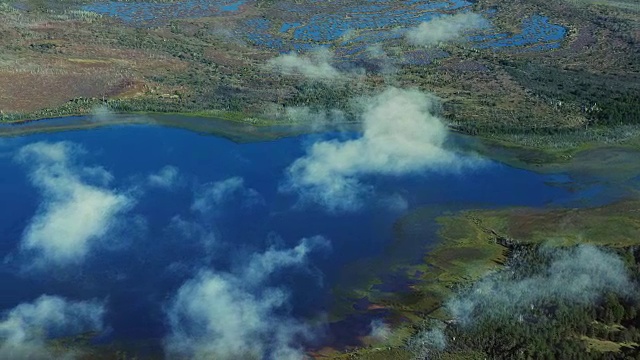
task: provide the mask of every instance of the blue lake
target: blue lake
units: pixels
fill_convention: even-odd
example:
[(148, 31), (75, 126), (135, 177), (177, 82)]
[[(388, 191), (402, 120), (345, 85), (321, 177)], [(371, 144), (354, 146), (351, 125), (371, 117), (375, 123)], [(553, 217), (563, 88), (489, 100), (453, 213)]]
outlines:
[[(361, 211), (346, 213), (331, 213), (318, 206), (300, 204), (296, 195), (278, 191), (286, 168), (304, 153), (315, 140), (348, 136), (343, 134), (306, 135), (261, 142), (236, 143), (224, 138), (174, 128), (148, 125), (126, 125), (0, 139), (0, 253), (6, 259), (0, 270), (0, 309), (8, 309), (46, 293), (74, 299), (107, 299), (107, 323), (112, 330), (103, 340), (161, 339), (167, 331), (163, 310), (167, 302), (184, 282), (194, 276), (194, 268), (204, 268), (227, 272), (237, 262), (253, 253), (262, 252), (275, 243), (284, 248), (294, 247), (303, 238), (321, 234), (331, 242), (331, 250), (310, 253), (308, 262), (313, 271), (285, 272), (272, 278), (273, 285), (286, 287), (291, 293), (291, 314), (297, 318), (313, 318), (329, 310), (334, 302), (331, 292), (345, 265), (366, 258), (384, 257), (384, 250), (393, 240), (393, 224), (404, 212), (423, 206), (446, 209), (512, 206), (542, 206), (567, 203), (581, 198), (582, 191), (588, 194), (589, 188), (576, 192), (557, 185), (559, 175), (542, 175), (489, 161), (484, 166), (455, 173), (434, 173), (427, 171), (409, 176), (370, 176), (365, 180), (376, 187), (376, 197), (368, 199)], [(77, 161), (88, 166), (101, 166), (113, 176), (108, 188), (130, 193), (137, 201), (126, 214), (136, 230), (119, 234), (121, 245), (94, 250), (82, 264), (54, 267), (44, 272), (22, 272), (18, 247), (25, 229), (38, 210), (42, 197), (29, 180), (28, 164), (15, 162), (15, 153), (25, 145), (40, 142), (56, 143), (62, 141), (77, 144), (86, 150)], [(241, 196), (223, 202), (211, 213), (205, 216), (192, 211), (193, 196), (204, 184), (222, 181), (239, 176), (256, 201), (248, 202)], [(209, 252), (203, 250), (198, 235), (186, 236), (174, 227), (176, 216), (186, 222), (196, 223), (216, 238), (217, 246)], [(146, 178), (168, 165), (178, 170), (180, 180), (170, 189), (148, 186)], [(435, 234), (424, 234), (424, 239), (415, 249), (406, 249), (416, 262), (436, 239)], [(407, 202), (407, 207), (386, 206), (381, 199), (399, 193)]]

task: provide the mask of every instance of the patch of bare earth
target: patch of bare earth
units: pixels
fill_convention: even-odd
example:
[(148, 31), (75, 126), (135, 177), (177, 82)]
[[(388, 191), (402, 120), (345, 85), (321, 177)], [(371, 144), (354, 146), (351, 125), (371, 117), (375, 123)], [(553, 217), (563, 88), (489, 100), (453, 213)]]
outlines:
[(49, 74), (0, 72), (0, 110), (4, 112), (31, 112), (46, 108), (56, 107), (68, 101), (78, 97), (109, 97), (127, 87), (127, 80), (123, 78), (114, 78), (107, 73), (97, 74), (76, 73), (62, 74)]

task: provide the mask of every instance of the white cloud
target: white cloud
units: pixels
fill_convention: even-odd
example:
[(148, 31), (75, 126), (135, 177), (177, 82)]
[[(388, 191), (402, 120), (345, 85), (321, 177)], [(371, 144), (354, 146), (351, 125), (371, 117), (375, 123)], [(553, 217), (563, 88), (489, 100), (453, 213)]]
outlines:
[(605, 292), (609, 291), (621, 294), (630, 294), (638, 290), (630, 279), (625, 264), (618, 256), (591, 245), (581, 245), (571, 249), (543, 248), (540, 255), (553, 259), (548, 267), (542, 269), (528, 277), (520, 279), (511, 279), (508, 271), (492, 274), (477, 282), (467, 291), (449, 300), (445, 306), (452, 316), (464, 324), (470, 322), (477, 316), (492, 316), (506, 313), (515, 316), (542, 300), (568, 301), (584, 304), (593, 302)]
[(117, 225), (120, 216), (132, 206), (135, 201), (130, 197), (112, 190), (107, 187), (113, 176), (102, 167), (84, 167), (75, 165), (75, 158), (84, 151), (79, 147), (67, 142), (49, 143), (40, 142), (25, 146), (20, 149), (16, 159), (30, 168), (30, 182), (42, 192), (43, 200), (34, 216), (24, 232), (21, 244), (21, 249), (36, 256), (36, 265), (45, 265), (51, 262), (61, 265), (82, 262), (91, 249)]
[(69, 349), (47, 347), (47, 340), (68, 336), (77, 335), (91, 331), (101, 331), (103, 327), (104, 305), (96, 301), (68, 301), (60, 297), (43, 295), (31, 303), (23, 303), (6, 312), (0, 320), (0, 356), (4, 359), (68, 359), (75, 358), (76, 353)]
[(196, 192), (195, 199), (190, 209), (202, 213), (209, 213), (216, 210), (225, 203), (233, 199), (240, 199), (247, 208), (261, 203), (264, 201), (260, 195), (255, 189), (244, 187), (244, 179), (240, 177), (232, 177), (221, 181), (206, 184)]
[(426, 46), (435, 45), (442, 42), (447, 42), (457, 40), (462, 36), (464, 32), (487, 27), (489, 22), (477, 13), (459, 13), (454, 15), (444, 15), (426, 22), (421, 23), (418, 27), (407, 30), (405, 37), (410, 44), (420, 46)]
[(294, 248), (285, 250), (272, 248), (263, 253), (258, 253), (251, 256), (245, 264), (231, 272), (215, 272), (203, 269), (197, 277), (188, 281), (180, 288), (167, 310), (167, 314), (171, 331), (165, 342), (167, 355), (171, 357), (184, 357), (192, 359), (244, 359), (249, 358), (282, 360), (303, 358), (303, 353), (295, 342), (296, 337), (303, 336), (308, 332), (307, 328), (287, 315), (288, 292), (281, 288), (269, 286), (268, 281), (276, 273), (285, 269), (305, 267), (309, 253), (316, 249), (328, 246), (328, 241), (321, 237), (305, 238)]
[(167, 189), (171, 189), (175, 187), (178, 183), (180, 179), (179, 169), (173, 166), (167, 165), (160, 169), (157, 173), (151, 174), (148, 177), (148, 182), (150, 186), (160, 188)]
[(361, 205), (365, 194), (372, 191), (372, 187), (361, 182), (360, 177), (375, 175), (399, 176), (428, 170), (451, 171), (470, 163), (444, 147), (448, 132), (446, 125), (432, 111), (433, 101), (431, 97), (417, 90), (405, 90), (391, 87), (379, 95), (361, 100), (363, 129), (363, 135), (356, 139), (344, 141), (333, 140), (316, 142), (307, 151), (305, 156), (296, 160), (286, 171), (286, 179), (280, 191), (299, 193), (301, 200), (317, 203), (325, 207), (330, 211), (348, 211), (357, 210)]
[(300, 75), (313, 80), (335, 80), (340, 78), (343, 74), (332, 65), (333, 57), (333, 53), (327, 49), (320, 48), (305, 55), (299, 55), (294, 52), (280, 55), (268, 61), (268, 66), (285, 75)]

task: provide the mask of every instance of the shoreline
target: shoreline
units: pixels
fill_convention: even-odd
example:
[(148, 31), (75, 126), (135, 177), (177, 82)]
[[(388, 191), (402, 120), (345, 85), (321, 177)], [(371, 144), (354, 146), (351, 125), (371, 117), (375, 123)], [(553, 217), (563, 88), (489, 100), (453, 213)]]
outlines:
[[(348, 122), (316, 125), (290, 121), (268, 122), (264, 119), (260, 122), (243, 121), (235, 112), (235, 119), (213, 110), (203, 112), (136, 112), (61, 116), (36, 119), (25, 119), (8, 122), (0, 122), (0, 139), (63, 131), (89, 130), (102, 127), (137, 125), (161, 126), (192, 131), (201, 134), (221, 137), (237, 143), (259, 142), (322, 132), (358, 131), (359, 122)], [(566, 147), (534, 147), (507, 141), (499, 134), (495, 136), (472, 135), (461, 132), (454, 127), (450, 127), (450, 141), (457, 144), (465, 152), (475, 153), (512, 167), (544, 174), (563, 172), (582, 175), (586, 172), (589, 176), (599, 173), (606, 177), (624, 167), (640, 170), (639, 166), (633, 166), (631, 159), (640, 157), (640, 133), (618, 141), (587, 141)], [(616, 161), (608, 162), (601, 158), (613, 153)], [(253, 119), (246, 115), (244, 119)]]
[(242, 118), (235, 114), (213, 111), (201, 112), (133, 112), (111, 113), (105, 115), (89, 114), (78, 114), (39, 118), (34, 118), (0, 122), (0, 138), (6, 137), (25, 136), (42, 133), (51, 133), (61, 131), (86, 130), (100, 127), (130, 125), (157, 125), (183, 129), (201, 133), (224, 137), (237, 142), (269, 141), (284, 137), (295, 136), (323, 131), (343, 130), (357, 126), (359, 122), (348, 122), (323, 125), (305, 124), (291, 121), (273, 122), (249, 116)]
[[(348, 359), (357, 356), (364, 359), (410, 359), (410, 352), (403, 346), (412, 333), (425, 319), (445, 323), (452, 320), (442, 306), (459, 288), (468, 287), (493, 271), (501, 271), (512, 258), (513, 249), (520, 246), (550, 246), (560, 249), (585, 244), (612, 249), (626, 249), (637, 245), (634, 234), (638, 233), (638, 217), (627, 210), (637, 207), (638, 199), (633, 197), (599, 206), (589, 206), (580, 209), (523, 207), (511, 206), (495, 209), (465, 209), (451, 213), (442, 214), (435, 219), (439, 225), (437, 233), (439, 242), (424, 255), (423, 263), (408, 266), (406, 270), (407, 279), (415, 281), (409, 295), (390, 293), (376, 295), (369, 289), (360, 290), (371, 306), (391, 312), (407, 320), (392, 327), (389, 337), (381, 342), (370, 344), (363, 342), (362, 346), (341, 353), (337, 348), (333, 352), (327, 351), (316, 358)], [(429, 208), (418, 208), (399, 221), (404, 221), (409, 217), (423, 218)], [(612, 225), (605, 219), (623, 216), (617, 225), (623, 227), (625, 231), (611, 231)], [(559, 219), (572, 219), (575, 223), (568, 229), (562, 229)], [(588, 237), (586, 241), (579, 236), (583, 227), (588, 228)], [(563, 241), (549, 239), (558, 234), (566, 236)], [(599, 234), (610, 234), (600, 238)]]

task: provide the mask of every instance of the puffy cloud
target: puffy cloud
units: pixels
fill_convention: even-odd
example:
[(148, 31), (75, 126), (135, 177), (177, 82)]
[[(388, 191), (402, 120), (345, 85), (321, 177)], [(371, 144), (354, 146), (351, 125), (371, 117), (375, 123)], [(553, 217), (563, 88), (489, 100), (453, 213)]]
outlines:
[(358, 106), (362, 107), (363, 134), (359, 138), (344, 141), (334, 140), (316, 142), (307, 150), (307, 154), (290, 165), (286, 171), (286, 178), (280, 191), (298, 193), (303, 201), (317, 203), (325, 207), (330, 211), (349, 211), (356, 210), (362, 205), (363, 195), (374, 190), (369, 186), (362, 183), (360, 177), (376, 175), (398, 176), (430, 170), (456, 170), (470, 162), (444, 147), (448, 132), (446, 125), (435, 115), (432, 107), (434, 103), (431, 97), (417, 90), (405, 90), (391, 87), (377, 96), (361, 99)]
[(426, 22), (421, 23), (418, 27), (407, 30), (405, 34), (407, 41), (413, 45), (424, 46), (434, 45), (443, 42), (453, 41), (460, 38), (464, 32), (484, 28), (488, 26), (488, 22), (480, 14), (467, 12), (468, 13), (460, 13), (453, 15), (447, 15), (441, 16)]
[(540, 250), (552, 258), (550, 265), (532, 276), (520, 279), (508, 278), (509, 272), (498, 272), (479, 281), (468, 291), (449, 300), (446, 307), (453, 317), (463, 323), (467, 323), (480, 313), (483, 317), (507, 313), (516, 314), (544, 299), (564, 300), (579, 303), (592, 303), (605, 292), (611, 291), (620, 294), (629, 294), (636, 290), (630, 279), (624, 263), (618, 256), (591, 245), (582, 245), (568, 250), (544, 249)]
[(103, 327), (104, 305), (96, 301), (69, 301), (57, 296), (43, 295), (31, 303), (23, 303), (6, 312), (0, 320), (0, 357), (7, 359), (68, 359), (75, 358), (75, 353), (68, 349), (52, 348), (46, 345), (48, 340), (68, 336), (77, 335), (91, 331), (101, 331)]
[(106, 188), (113, 178), (111, 174), (102, 167), (84, 167), (76, 165), (75, 158), (84, 151), (79, 147), (67, 142), (49, 143), (40, 142), (25, 146), (20, 149), (16, 159), (30, 168), (30, 182), (42, 192), (43, 200), (34, 216), (24, 232), (21, 244), (21, 249), (36, 256), (36, 265), (44, 265), (50, 262), (62, 265), (81, 262), (95, 244), (102, 239), (118, 224), (119, 216), (126, 212), (135, 202), (131, 197)]
[(310, 251), (328, 246), (328, 241), (321, 237), (315, 237), (302, 240), (296, 247), (289, 249), (270, 248), (266, 252), (253, 254), (244, 265), (231, 272), (214, 272), (210, 270), (202, 270), (199, 275), (183, 284), (167, 309), (167, 314), (171, 331), (165, 342), (168, 357), (185, 357), (193, 359), (245, 359), (249, 358), (262, 359), (303, 359), (303, 353), (296, 343), (297, 337), (304, 337), (308, 332), (307, 328), (287, 315), (288, 292), (281, 288), (269, 286), (269, 280), (277, 273), (285, 269), (305, 266)]
[(334, 80), (339, 79), (342, 74), (331, 64), (333, 60), (333, 53), (327, 49), (320, 48), (303, 56), (294, 52), (280, 55), (268, 61), (268, 66), (286, 75), (300, 75), (313, 80)]
[(156, 173), (152, 174), (148, 176), (148, 182), (150, 186), (160, 188), (167, 189), (171, 189), (175, 187), (178, 183), (180, 179), (179, 169), (173, 166), (167, 165), (162, 168)]
[(260, 195), (255, 189), (244, 187), (244, 179), (240, 177), (233, 177), (220, 181), (206, 184), (200, 189), (196, 193), (194, 201), (191, 207), (192, 210), (202, 213), (209, 213), (214, 211), (226, 202), (238, 198), (243, 202), (244, 206), (250, 207), (261, 203), (264, 201)]

